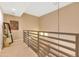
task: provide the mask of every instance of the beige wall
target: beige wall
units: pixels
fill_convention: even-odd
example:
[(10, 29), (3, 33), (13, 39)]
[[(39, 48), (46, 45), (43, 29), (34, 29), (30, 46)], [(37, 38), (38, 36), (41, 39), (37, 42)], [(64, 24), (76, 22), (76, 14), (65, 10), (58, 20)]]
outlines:
[(70, 32), (74, 33), (72, 32), (79, 33), (79, 3), (74, 3), (70, 5), (61, 9), (60, 10), (59, 15), (60, 27), (59, 27), (61, 32)]
[[(79, 25), (78, 27), (79, 23), (79, 3), (74, 3), (72, 4), (71, 4), (67, 6), (60, 9), (59, 10), (59, 31), (64, 32), (72, 32), (79, 33)], [(58, 9), (57, 11), (50, 13), (41, 17), (40, 18), (40, 30), (44, 30), (53, 31), (58, 31)], [(60, 3), (60, 5), (61, 5), (61, 4)]]
[(14, 20), (19, 22), (19, 30), (12, 30), (13, 38), (16, 39), (23, 39), (23, 30), (38, 30), (39, 28), (38, 22), (38, 18), (37, 17), (26, 14), (24, 14), (20, 17), (12, 16), (13, 15), (4, 14), (4, 22), (6, 22), (10, 23), (10, 20)]
[(50, 13), (47, 15), (40, 17), (40, 21), (39, 19), (40, 23), (40, 30), (51, 31), (58, 31), (58, 12), (52, 12), (54, 13)]
[[(59, 10), (59, 31), (62, 32), (75, 33), (79, 33), (79, 3), (75, 3), (71, 4), (67, 6), (60, 9)], [(58, 29), (58, 10), (56, 10), (56, 11), (48, 14), (41, 17), (40, 18), (40, 30), (52, 31), (56, 31), (57, 33)], [(70, 47), (75, 49), (75, 45), (73, 44), (61, 41), (59, 41), (59, 44)], [(69, 50), (65, 49), (61, 47), (59, 47), (60, 50), (65, 51), (68, 53), (72, 54), (70, 55), (75, 55), (75, 53)], [(64, 36), (60, 35), (61, 38), (68, 39), (75, 41), (74, 37), (68, 36)], [(56, 48), (56, 47), (55, 46), (55, 48)], [(61, 54), (60, 53), (60, 55), (61, 55)], [(64, 55), (63, 54), (63, 56), (64, 56)]]

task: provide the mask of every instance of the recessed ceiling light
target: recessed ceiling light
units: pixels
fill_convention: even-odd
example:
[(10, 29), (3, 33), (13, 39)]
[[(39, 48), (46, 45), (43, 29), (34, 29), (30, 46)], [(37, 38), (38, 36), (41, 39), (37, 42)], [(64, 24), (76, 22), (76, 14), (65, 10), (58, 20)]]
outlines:
[(16, 9), (14, 8), (11, 10), (16, 11)]

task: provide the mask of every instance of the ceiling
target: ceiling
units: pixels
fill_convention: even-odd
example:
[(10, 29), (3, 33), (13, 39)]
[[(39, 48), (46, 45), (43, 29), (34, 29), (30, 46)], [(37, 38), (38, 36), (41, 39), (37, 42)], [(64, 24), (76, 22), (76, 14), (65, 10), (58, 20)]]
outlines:
[[(21, 16), (24, 12), (25, 13), (32, 15), (37, 16), (39, 17), (54, 11), (58, 9), (58, 2), (0, 2), (0, 8), (2, 9), (3, 13), (9, 14), (17, 16)], [(73, 2), (60, 2), (59, 4), (59, 8), (61, 8), (68, 5), (72, 3)]]

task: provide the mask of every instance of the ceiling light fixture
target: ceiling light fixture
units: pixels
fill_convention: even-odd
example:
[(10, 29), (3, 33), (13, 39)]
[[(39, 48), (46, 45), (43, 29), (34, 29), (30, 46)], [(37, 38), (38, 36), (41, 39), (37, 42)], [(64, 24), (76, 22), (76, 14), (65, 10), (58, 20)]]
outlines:
[(14, 8), (11, 10), (16, 11), (16, 9)]

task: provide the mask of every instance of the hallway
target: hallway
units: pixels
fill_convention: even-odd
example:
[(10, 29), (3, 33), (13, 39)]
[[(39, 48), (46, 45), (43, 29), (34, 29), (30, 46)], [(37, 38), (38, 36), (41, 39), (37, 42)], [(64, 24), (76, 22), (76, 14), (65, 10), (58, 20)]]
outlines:
[[(0, 3), (1, 8), (0, 11), (1, 15), (0, 34), (1, 38), (0, 36), (0, 56), (3, 57), (34, 57), (65, 57), (72, 57), (76, 56), (79, 57), (79, 25), (79, 15), (79, 3), (75, 3), (67, 2), (66, 3), (60, 2), (50, 2), (52, 3), (45, 2), (41, 3), (37, 2), (31, 3), (23, 2), (21, 3), (17, 2), (11, 3), (8, 2), (4, 3)], [(4, 47), (9, 45), (10, 44), (11, 44), (10, 47), (7, 47), (2, 49), (2, 45)], [(24, 43), (23, 41), (24, 39)]]
[(17, 41), (13, 41), (15, 42), (9, 46), (11, 47), (7, 47), (3, 49), (0, 53), (0, 56), (3, 57), (3, 56), (8, 57), (33, 57), (38, 56), (29, 48), (28, 47), (25, 43), (22, 42), (22, 40), (15, 40)]

